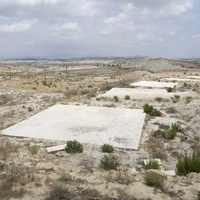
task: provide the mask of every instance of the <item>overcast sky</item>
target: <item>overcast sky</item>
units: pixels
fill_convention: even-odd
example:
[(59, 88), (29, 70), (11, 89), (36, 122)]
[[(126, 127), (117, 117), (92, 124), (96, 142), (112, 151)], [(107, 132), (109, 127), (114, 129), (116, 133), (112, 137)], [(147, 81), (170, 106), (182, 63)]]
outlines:
[(176, 57), (200, 57), (200, 0), (0, 0), (0, 58), (7, 57), (33, 57), (38, 56), (45, 57), (56, 56), (54, 57), (67, 56), (132, 56), (136, 55), (147, 56)]

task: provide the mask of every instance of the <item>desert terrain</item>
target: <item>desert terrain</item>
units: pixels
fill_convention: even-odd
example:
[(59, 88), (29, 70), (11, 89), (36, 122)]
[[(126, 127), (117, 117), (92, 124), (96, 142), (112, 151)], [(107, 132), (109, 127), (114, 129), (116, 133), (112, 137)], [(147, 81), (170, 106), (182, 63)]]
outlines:
[[(138, 150), (122, 148), (116, 148), (112, 154), (119, 159), (120, 165), (116, 170), (105, 170), (99, 165), (103, 156), (109, 154), (101, 152), (101, 146), (85, 142), (82, 153), (72, 154), (62, 151), (48, 153), (46, 148), (67, 143), (65, 141), (9, 136), (0, 134), (0, 199), (45, 200), (69, 199), (98, 200), (106, 199), (121, 200), (178, 200), (191, 200), (200, 199), (200, 173), (189, 173), (185, 176), (176, 174), (176, 164), (181, 157), (192, 152), (200, 152), (200, 73), (200, 59), (175, 59), (140, 57), (133, 57), (129, 58), (89, 58), (62, 60), (0, 60), (0, 132), (7, 128), (57, 104), (83, 106), (106, 107), (113, 108), (142, 109), (146, 103), (161, 111), (162, 116), (158, 117), (146, 115)], [(158, 94), (146, 96), (145, 89), (151, 90), (152, 88), (145, 88), (143, 92), (135, 94), (128, 93), (129, 89), (138, 89), (130, 84), (140, 81), (151, 81), (162, 82), (164, 78), (187, 79), (183, 81), (171, 80), (177, 84), (170, 95), (163, 96)], [(182, 128), (173, 139), (153, 136), (153, 132), (158, 129), (167, 130), (173, 123)], [(153, 172), (160, 175), (163, 181), (162, 187), (152, 187), (146, 184), (144, 177), (147, 172)], [(160, 159), (159, 170), (145, 169), (143, 163), (144, 159)], [(110, 89), (118, 88), (118, 94), (105, 95)], [(60, 197), (56, 192), (55, 187), (60, 194), (64, 191), (65, 195)], [(120, 93), (121, 88), (127, 88), (126, 93)], [(172, 170), (172, 174), (163, 173)], [(193, 77), (192, 80), (186, 77)]]

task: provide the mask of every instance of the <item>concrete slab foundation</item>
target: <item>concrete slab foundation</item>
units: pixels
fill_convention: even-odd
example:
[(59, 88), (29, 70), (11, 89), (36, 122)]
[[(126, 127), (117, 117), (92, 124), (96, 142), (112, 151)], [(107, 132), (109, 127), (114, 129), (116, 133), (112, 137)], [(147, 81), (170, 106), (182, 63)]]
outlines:
[(161, 80), (168, 81), (173, 81), (184, 82), (182, 81), (187, 82), (188, 80), (188, 82), (192, 81), (190, 82), (200, 82), (200, 79), (188, 78), (164, 78)]
[(172, 87), (172, 88), (178, 85), (178, 83), (169, 82), (165, 82), (151, 81), (140, 81), (138, 82), (137, 82), (130, 84), (131, 86), (138, 87), (143, 87), (158, 88), (163, 88)]
[(151, 89), (127, 88), (112, 88), (112, 89), (108, 91), (104, 94), (100, 95), (98, 95), (99, 98), (104, 97), (109, 98), (113, 98), (114, 96), (118, 96), (119, 98), (123, 98), (124, 100), (125, 95), (129, 95), (131, 99), (152, 99), (158, 97), (167, 98), (174, 97), (174, 95), (178, 95), (181, 97), (191, 96), (195, 96), (198, 95), (194, 92), (167, 92), (167, 90), (165, 89)]
[(77, 140), (83, 143), (90, 143), (100, 145), (107, 143), (112, 145), (116, 147), (128, 149), (137, 149), (139, 144), (144, 122), (145, 114), (142, 109), (133, 109), (115, 108), (95, 107), (83, 106), (61, 105), (56, 105), (35, 115), (25, 120), (2, 131), (2, 134), (6, 135), (15, 136), (37, 138), (57, 140), (67, 141), (68, 140)]

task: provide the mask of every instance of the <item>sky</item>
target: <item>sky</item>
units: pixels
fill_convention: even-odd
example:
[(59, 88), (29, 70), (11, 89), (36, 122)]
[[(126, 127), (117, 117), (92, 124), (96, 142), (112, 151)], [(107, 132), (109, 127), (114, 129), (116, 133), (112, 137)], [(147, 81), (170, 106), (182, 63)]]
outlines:
[(84, 57), (89, 56), (93, 57), (97, 56), (101, 57), (120, 56), (126, 57), (139, 55), (144, 56), (183, 58), (187, 58), (200, 57), (200, 0), (0, 0), (0, 58), (35, 57)]

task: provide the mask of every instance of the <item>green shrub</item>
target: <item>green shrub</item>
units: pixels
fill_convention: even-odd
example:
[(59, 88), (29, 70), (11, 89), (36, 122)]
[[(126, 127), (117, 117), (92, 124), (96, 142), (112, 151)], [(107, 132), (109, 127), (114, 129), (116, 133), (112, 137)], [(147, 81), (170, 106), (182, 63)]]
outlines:
[(161, 112), (154, 108), (152, 107), (154, 106), (150, 106), (148, 103), (144, 105), (143, 108), (144, 112), (150, 115), (151, 116), (161, 116)]
[(118, 102), (119, 100), (118, 96), (114, 96), (113, 98), (115, 102)]
[(100, 167), (101, 167), (106, 170), (116, 170), (117, 168), (120, 164), (120, 163), (117, 157), (110, 155), (111, 156), (103, 155), (105, 156), (101, 159), (100, 163)]
[(198, 192), (197, 196), (197, 200), (200, 200), (200, 192)]
[(28, 148), (29, 152), (33, 155), (36, 155), (38, 153), (39, 149), (39, 147), (35, 145), (33, 146), (28, 146)]
[(148, 103), (144, 105), (143, 108), (144, 112), (148, 114), (150, 114), (153, 110), (153, 106), (150, 106)]
[(173, 103), (177, 103), (180, 99), (180, 95), (174, 95), (174, 97), (172, 97), (172, 99)]
[(163, 176), (162, 178), (159, 174), (152, 172), (148, 173), (147, 173), (144, 178), (145, 181), (147, 185), (152, 186), (158, 188), (162, 188), (163, 186), (164, 181)]
[(171, 129), (177, 131), (178, 132), (182, 132), (182, 128), (179, 124), (173, 123), (171, 125)]
[(170, 129), (163, 132), (163, 137), (167, 139), (174, 139), (176, 137), (177, 133), (177, 131), (172, 129)]
[(32, 107), (28, 107), (28, 112), (32, 112), (34, 109)]
[(47, 85), (47, 81), (45, 80), (43, 80), (42, 83), (43, 85)]
[(167, 92), (172, 92), (173, 90), (173, 88), (169, 87), (166, 88)]
[(163, 100), (163, 98), (161, 97), (156, 97), (155, 100), (159, 102), (162, 102)]
[(193, 152), (193, 153), (188, 156), (189, 155), (186, 155), (179, 159), (176, 165), (176, 171), (177, 175), (186, 175), (191, 172), (193, 172), (200, 173), (200, 153), (198, 152)]
[(183, 87), (185, 87), (189, 86), (188, 85), (185, 81), (183, 85), (185, 86)]
[(83, 145), (77, 141), (75, 140), (73, 141), (67, 141), (67, 146), (66, 144), (65, 151), (68, 153), (82, 153), (83, 151)]
[(148, 169), (159, 169), (159, 165), (157, 160), (153, 160), (153, 159), (149, 161), (146, 165), (143, 163), (143, 168), (147, 170)]
[(173, 129), (163, 130), (157, 129), (159, 130), (154, 131), (152, 135), (155, 137), (163, 137), (167, 139), (174, 139), (176, 137), (177, 133), (177, 131)]
[(130, 100), (130, 96), (129, 95), (125, 95), (124, 99), (126, 100)]
[(111, 145), (107, 144), (103, 144), (101, 147), (102, 152), (109, 153), (115, 152), (114, 151), (114, 147)]
[(84, 89), (80, 91), (80, 95), (84, 95), (88, 93), (90, 91), (86, 89)]
[(159, 129), (153, 132), (153, 134), (154, 137), (163, 137), (163, 132), (165, 132)]

